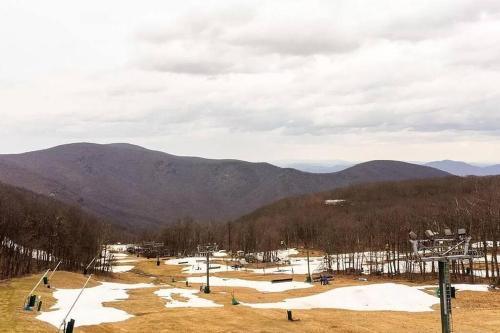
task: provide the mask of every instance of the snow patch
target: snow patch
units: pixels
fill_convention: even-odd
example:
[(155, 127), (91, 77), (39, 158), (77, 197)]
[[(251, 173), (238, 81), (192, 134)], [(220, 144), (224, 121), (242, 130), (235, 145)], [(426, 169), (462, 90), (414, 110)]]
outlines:
[[(170, 265), (182, 265), (188, 267), (183, 268), (182, 272), (188, 274), (202, 274), (206, 273), (206, 257), (186, 257), (184, 258), (170, 259), (165, 261), (165, 264)], [(229, 266), (221, 264), (215, 263), (210, 263), (210, 271), (211, 273), (231, 271), (235, 271), (235, 269)]]
[(216, 252), (215, 252), (212, 254), (214, 258), (215, 257), (224, 257), (228, 256), (227, 252), (225, 250), (221, 250)]
[[(126, 320), (134, 316), (124, 311), (110, 307), (104, 307), (102, 302), (108, 302), (124, 300), (129, 297), (126, 290), (137, 289), (152, 287), (154, 285), (145, 283), (133, 284), (124, 284), (105, 282), (98, 286), (84, 289), (83, 293), (70, 314), (67, 320), (72, 318), (75, 319), (75, 326), (94, 325), (111, 322), (117, 322)], [(58, 300), (50, 309), (55, 309), (55, 311), (42, 312), (37, 318), (58, 328), (79, 293), (81, 289), (57, 289), (52, 296)]]
[(116, 258), (124, 258), (129, 257), (129, 255), (124, 253), (112, 253), (112, 255)]
[[(297, 249), (293, 248), (288, 248), (290, 249), (281, 249), (274, 252), (276, 252), (276, 256), (279, 260), (283, 261), (284, 260), (288, 260), (291, 255), (296, 255), (299, 253)], [(254, 254), (257, 259), (261, 261), (263, 261), (262, 260), (264, 256), (264, 252), (259, 252)]]
[[(236, 287), (240, 287), (251, 288), (261, 292), (281, 292), (294, 289), (300, 289), (313, 287), (310, 283), (292, 281), (288, 282), (273, 283), (268, 281), (260, 281), (248, 280), (232, 278), (223, 278), (212, 276), (210, 279), (210, 286)], [(193, 283), (198, 283), (202, 284), (206, 282), (206, 277), (201, 276), (199, 277), (188, 277), (188, 282)]]
[(285, 299), (284, 301), (273, 303), (258, 303), (254, 304), (246, 303), (240, 303), (253, 308), (301, 309), (326, 308), (332, 308), (359, 311), (390, 311), (421, 312), (432, 311), (432, 306), (439, 303), (439, 299), (422, 291), (415, 288), (400, 284), (389, 283), (359, 286), (345, 287), (333, 289), (319, 294), (304, 297)]
[(120, 273), (127, 272), (133, 269), (136, 266), (130, 265), (122, 265), (120, 266), (112, 266), (112, 272), (115, 273)]
[[(258, 274), (307, 274), (308, 272), (307, 258), (303, 257), (298, 257), (296, 258), (290, 258), (290, 265), (284, 265), (268, 268), (248, 269), (252, 272)], [(311, 273), (319, 272), (323, 271), (324, 262), (322, 257), (311, 257), (309, 261), (309, 265)]]

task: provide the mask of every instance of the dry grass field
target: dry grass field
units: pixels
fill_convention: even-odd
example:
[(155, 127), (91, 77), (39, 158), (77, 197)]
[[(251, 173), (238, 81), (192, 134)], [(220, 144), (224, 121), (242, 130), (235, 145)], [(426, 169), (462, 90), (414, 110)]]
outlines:
[[(261, 293), (249, 288), (212, 287), (212, 294), (197, 294), (225, 306), (220, 308), (166, 308), (164, 299), (156, 296), (153, 292), (168, 285), (185, 288), (185, 277), (181, 271), (181, 266), (156, 265), (155, 260), (141, 260), (132, 264), (136, 266), (132, 271), (111, 276), (93, 278), (90, 286), (98, 285), (98, 281), (110, 281), (124, 283), (150, 282), (155, 284), (154, 288), (128, 290), (129, 298), (123, 301), (105, 303), (105, 305), (126, 311), (135, 316), (125, 321), (91, 326), (82, 326), (75, 329), (77, 333), (136, 332), (334, 332), (440, 332), (439, 308), (435, 307), (436, 311), (421, 313), (393, 312), (388, 311), (366, 312), (330, 309), (294, 310), (293, 315), (299, 321), (291, 322), (286, 320), (285, 310), (254, 309), (240, 305), (231, 305), (231, 294), (233, 290), (237, 300), (245, 302), (272, 302), (294, 297), (311, 295), (333, 288), (361, 284), (382, 282), (383, 280), (371, 279), (367, 282), (356, 281), (351, 277), (338, 277), (329, 287), (316, 284), (313, 288), (292, 290), (280, 293)], [(500, 292), (459, 292), (453, 303), (453, 317), (455, 332), (500, 332)], [(54, 327), (35, 318), (36, 313), (22, 311), (23, 300), (40, 275), (32, 276), (0, 282), (0, 332), (57, 332)], [(58, 271), (51, 282), (54, 288), (78, 288), (85, 282), (85, 277), (81, 274)], [(271, 276), (258, 275), (242, 272), (226, 272), (214, 274), (223, 277), (234, 277), (256, 280), (270, 280)], [(56, 301), (52, 296), (53, 289), (40, 287), (38, 292), (42, 297), (45, 312)], [(295, 276), (296, 281), (303, 281), (304, 276)], [(191, 288), (199, 288), (194, 284)], [(279, 274), (271, 277), (278, 278)]]

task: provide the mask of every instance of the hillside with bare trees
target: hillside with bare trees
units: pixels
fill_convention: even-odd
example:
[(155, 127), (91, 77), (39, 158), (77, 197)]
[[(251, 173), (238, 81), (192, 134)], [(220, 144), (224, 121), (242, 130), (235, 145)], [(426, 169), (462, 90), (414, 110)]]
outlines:
[(101, 246), (109, 235), (111, 231), (110, 227), (76, 207), (69, 206), (58, 201), (21, 189), (0, 183), (0, 279), (23, 275), (54, 267), (61, 260), (60, 269), (71, 270), (79, 270), (94, 257), (100, 253)]
[(104, 217), (118, 225), (136, 228), (157, 227), (165, 222), (173, 222), (188, 215), (199, 220), (233, 219), (282, 198), (332, 189), (358, 183), (380, 181), (444, 177), (450, 175), (445, 172), (428, 167), (396, 161), (373, 161), (357, 165), (341, 172), (322, 174), (312, 174), (288, 168), (282, 168), (266, 163), (256, 163), (226, 159), (221, 160), (172, 155), (128, 144), (105, 144), (78, 143), (54, 147), (49, 149), (20, 154), (0, 155), (0, 181), (34, 191), (80, 207), (94, 215)]
[[(399, 262), (410, 256), (408, 233), (411, 229), (423, 237), (426, 228), (441, 232), (446, 227), (456, 230), (460, 227), (466, 228), (473, 237), (473, 242), (491, 256), (485, 256), (484, 260), (486, 268), (485, 277), (499, 277), (499, 266), (496, 257), (498, 250), (497, 243), (491, 241), (500, 239), (500, 177), (466, 178), (451, 177), (440, 179), (380, 183), (353, 186), (321, 193), (284, 199), (259, 209), (234, 221), (219, 225), (202, 225), (190, 220), (184, 220), (164, 230), (163, 239), (176, 250), (191, 248), (200, 242), (217, 242), (227, 248), (248, 252), (276, 250), (282, 243), (290, 247), (303, 247), (319, 249), (333, 256), (360, 253), (383, 253), (382, 261), (394, 263), (393, 274), (398, 273)], [(347, 258), (348, 266), (345, 270), (356, 270), (357, 260)], [(456, 272), (466, 268), (456, 266)]]

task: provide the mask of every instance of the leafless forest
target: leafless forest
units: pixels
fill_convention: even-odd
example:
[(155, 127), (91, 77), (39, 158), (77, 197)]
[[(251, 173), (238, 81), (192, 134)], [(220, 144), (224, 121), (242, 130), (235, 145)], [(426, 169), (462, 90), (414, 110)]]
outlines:
[(71, 270), (78, 270), (99, 253), (102, 244), (110, 230), (106, 225), (77, 208), (68, 206), (52, 199), (10, 186), (0, 184), (0, 279), (18, 276), (54, 267), (61, 260), (60, 269)]
[[(452, 262), (452, 276), (456, 279), (472, 279), (471, 270), (482, 269), (485, 278), (498, 281), (500, 274), (497, 257), (498, 245), (495, 241), (500, 239), (500, 177), (451, 177), (439, 179), (380, 183), (353, 186), (325, 193), (288, 198), (264, 207), (233, 221), (196, 221), (188, 217), (162, 228), (131, 237), (132, 229), (124, 241), (161, 240), (171, 254), (194, 254), (198, 244), (217, 242), (224, 249), (247, 252), (270, 252), (284, 246), (323, 250), (331, 259), (331, 270), (357, 273), (369, 263), (371, 272), (377, 272), (379, 266), (385, 267), (381, 273), (393, 276), (401, 274), (413, 279), (434, 272), (434, 268), (415, 267), (409, 259), (410, 253), (407, 233), (411, 230), (422, 236), (427, 228), (440, 232), (445, 226), (454, 229), (465, 227), (485, 254), (480, 267), (475, 267), (469, 262)], [(53, 266), (57, 260), (63, 260), (63, 269), (78, 270), (99, 253), (102, 245), (125, 234), (76, 208), (30, 192), (9, 186), (0, 185), (0, 258), (1, 278), (23, 275)], [(328, 205), (324, 202), (331, 199), (344, 200), (334, 205)]]
[[(497, 257), (498, 243), (490, 241), (500, 239), (500, 177), (450, 177), (441, 179), (380, 183), (354, 186), (320, 194), (288, 198), (262, 208), (237, 220), (224, 223), (201, 224), (187, 218), (164, 229), (160, 237), (174, 253), (193, 251), (198, 243), (217, 242), (224, 248), (249, 252), (274, 250), (280, 247), (282, 240), (287, 247), (303, 247), (323, 250), (333, 258), (332, 268), (339, 271), (358, 272), (364, 264), (380, 265), (380, 261), (388, 264), (385, 273), (392, 275), (405, 274), (412, 279), (433, 272), (435, 267), (416, 269), (409, 259), (410, 255), (408, 233), (411, 229), (423, 237), (426, 228), (441, 232), (446, 226), (454, 230), (464, 226), (485, 254), (481, 268), (484, 272), (484, 277), (497, 280), (500, 275)], [(452, 262), (452, 274), (455, 279), (472, 279), (471, 270), (476, 269), (468, 262)], [(331, 199), (346, 200), (336, 205), (326, 205), (324, 201)]]

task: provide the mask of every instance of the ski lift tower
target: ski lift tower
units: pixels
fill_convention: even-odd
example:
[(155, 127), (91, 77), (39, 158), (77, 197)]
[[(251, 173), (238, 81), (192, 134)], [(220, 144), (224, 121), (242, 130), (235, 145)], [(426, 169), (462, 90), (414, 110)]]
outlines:
[(210, 255), (214, 252), (218, 251), (218, 245), (215, 243), (211, 244), (203, 245), (198, 245), (197, 250), (198, 248), (198, 253), (201, 255), (206, 256), (206, 271), (207, 283), (204, 289), (204, 293), (210, 293), (209, 276), (210, 265), (209, 258), (210, 260)]
[(419, 239), (416, 233), (412, 231), (409, 232), (409, 240), (411, 244), (414, 258), (411, 259), (423, 262), (430, 262), (437, 261), (439, 272), (439, 289), (442, 333), (451, 333), (452, 329), (451, 314), (452, 310), (451, 305), (451, 287), (449, 273), (449, 266), (450, 260), (458, 260), (478, 258), (482, 256), (481, 252), (471, 248), (470, 243), (472, 237), (469, 236), (465, 228), (459, 228), (455, 235), (450, 228), (444, 228), (444, 235), (440, 235), (436, 232), (429, 230), (424, 231), (426, 239)]

